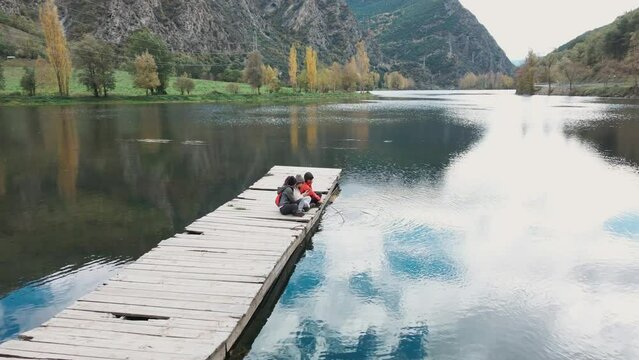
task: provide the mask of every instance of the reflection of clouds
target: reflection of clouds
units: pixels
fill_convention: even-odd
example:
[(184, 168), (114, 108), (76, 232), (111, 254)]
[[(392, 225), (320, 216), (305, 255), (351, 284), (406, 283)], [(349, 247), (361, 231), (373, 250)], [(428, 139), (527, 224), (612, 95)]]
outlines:
[[(345, 224), (329, 211), (321, 232), (314, 237), (315, 251), (323, 253), (323, 264), (300, 262), (289, 286), (294, 286), (298, 274), (312, 272), (321, 283), (313, 285), (312, 293), (287, 298), (286, 308), (279, 304), (255, 343), (251, 357), (311, 358), (421, 358), (427, 355), (436, 359), (634, 359), (639, 357), (639, 306), (636, 260), (639, 256), (633, 215), (639, 211), (639, 177), (634, 169), (612, 165), (578, 140), (565, 136), (564, 129), (584, 121), (599, 121), (605, 117), (607, 105), (566, 98), (519, 98), (508, 96), (455, 98), (453, 103), (474, 103), (474, 106), (455, 107), (455, 118), (484, 125), (483, 138), (464, 154), (458, 155), (441, 176), (408, 183), (379, 180), (375, 169), (359, 169), (358, 176), (344, 180), (342, 196), (335, 205), (346, 219)], [(406, 101), (391, 104), (383, 102), (362, 105), (387, 111), (387, 106), (419, 107), (425, 103)]]
[(43, 323), (76, 300), (110, 278), (121, 262), (106, 262), (102, 260), (96, 260), (79, 269), (68, 266), (58, 272), (13, 291), (0, 300), (0, 341), (17, 334), (31, 329)]

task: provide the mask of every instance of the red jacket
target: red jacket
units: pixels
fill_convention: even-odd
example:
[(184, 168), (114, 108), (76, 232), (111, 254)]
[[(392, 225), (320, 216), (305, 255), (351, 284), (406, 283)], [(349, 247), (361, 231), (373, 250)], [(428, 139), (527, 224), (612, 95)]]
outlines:
[(321, 201), (321, 197), (313, 191), (313, 189), (311, 185), (307, 183), (304, 183), (300, 188), (300, 192), (303, 193), (308, 192), (308, 196), (317, 201)]

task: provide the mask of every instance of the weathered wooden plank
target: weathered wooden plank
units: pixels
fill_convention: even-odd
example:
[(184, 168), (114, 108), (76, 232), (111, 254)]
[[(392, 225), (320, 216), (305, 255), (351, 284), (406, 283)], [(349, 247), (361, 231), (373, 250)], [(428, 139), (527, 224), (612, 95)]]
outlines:
[(218, 326), (222, 328), (234, 326), (236, 321), (243, 314), (231, 314), (223, 312), (218, 312), (198, 310), (182, 309), (165, 308), (142, 305), (134, 305), (86, 302), (78, 301), (69, 307), (69, 309), (91, 311), (115, 314), (124, 314), (132, 316), (153, 318), (162, 317), (209, 321), (216, 322)]
[(139, 334), (120, 333), (115, 331), (86, 329), (50, 328), (44, 327), (40, 327), (27, 332), (23, 336), (30, 337), (29, 342), (54, 342), (62, 344), (82, 344), (82, 346), (92, 346), (111, 349), (142, 350), (151, 352), (196, 355), (201, 355), (208, 344), (204, 341), (200, 339), (179, 338), (162, 337)]
[(18, 359), (57, 360), (90, 360), (101, 359), (114, 360), (118, 360), (121, 358), (111, 357), (105, 357), (97, 355), (93, 356), (83, 356), (64, 354), (58, 354), (54, 353), (50, 350), (42, 351), (30, 351), (9, 349), (5, 347), (0, 347), (0, 357), (3, 358), (11, 356)]
[(239, 269), (235, 268), (199, 268), (170, 265), (152, 264), (136, 262), (137, 263), (131, 264), (126, 268), (136, 270), (156, 271), (176, 273), (195, 274), (213, 274), (228, 275), (253, 276), (266, 277), (271, 269), (267, 268), (245, 268)]
[(34, 356), (35, 353), (40, 353), (49, 354), (49, 357), (39, 357), (42, 359), (75, 359), (79, 356), (95, 359), (112, 359), (125, 360), (130, 359), (151, 360), (155, 360), (159, 358), (171, 360), (190, 359), (200, 359), (202, 357), (183, 354), (177, 354), (157, 353), (143, 349), (139, 350), (119, 349), (110, 349), (94, 346), (84, 346), (80, 340), (72, 344), (61, 344), (56, 342), (57, 338), (49, 342), (40, 342), (11, 340), (2, 344), (2, 349), (27, 351), (31, 353), (30, 356)]
[(186, 301), (184, 299), (180, 300), (169, 299), (165, 298), (161, 299), (146, 297), (142, 297), (126, 296), (122, 294), (111, 295), (94, 292), (85, 296), (78, 301), (83, 302), (89, 302), (115, 304), (128, 305), (153, 306), (160, 308), (209, 311), (232, 314), (243, 314), (247, 308), (246, 304), (229, 303), (230, 301), (223, 302), (203, 301), (197, 301), (190, 298)]
[(223, 281), (243, 283), (262, 283), (264, 278), (263, 276), (241, 275), (237, 275), (215, 274), (211, 273), (207, 274), (197, 273), (185, 273), (166, 271), (152, 271), (136, 269), (127, 269), (129, 268), (123, 270), (120, 274), (116, 275), (115, 279), (121, 279), (131, 275), (148, 276), (160, 276), (166, 279), (200, 280), (209, 281)]
[(226, 333), (231, 331), (232, 327), (221, 327), (219, 323), (205, 320), (195, 319), (174, 318), (164, 319), (150, 319), (146, 321), (132, 321), (126, 320), (120, 317), (116, 317), (108, 312), (98, 312), (87, 310), (77, 310), (68, 308), (56, 315), (55, 319), (64, 319), (80, 321), (89, 321), (94, 320), (101, 323), (118, 325), (121, 324), (143, 324), (143, 326), (156, 328), (162, 331), (167, 331), (167, 329), (176, 330), (191, 330), (204, 331), (218, 333), (222, 332)]
[[(153, 325), (146, 321), (129, 321), (113, 318), (113, 321), (106, 321), (102, 318), (95, 320), (90, 320), (86, 318), (79, 319), (60, 317), (55, 317), (46, 322), (42, 327), (55, 331), (60, 328), (73, 329), (78, 331), (91, 330), (114, 332), (122, 334), (132, 334), (154, 336), (161, 338), (192, 339), (202, 339), (207, 340), (220, 337), (226, 337), (230, 331), (226, 332), (221, 332), (214, 330), (197, 329), (177, 326), (175, 323), (166, 323), (166, 325)], [(87, 314), (85, 312), (81, 315)]]

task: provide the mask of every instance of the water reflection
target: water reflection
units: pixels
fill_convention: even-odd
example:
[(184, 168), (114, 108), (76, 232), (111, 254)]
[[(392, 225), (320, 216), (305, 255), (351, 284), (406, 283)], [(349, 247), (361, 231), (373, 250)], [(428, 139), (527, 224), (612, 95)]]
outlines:
[[(300, 262), (279, 304), (253, 345), (249, 358), (412, 359), (634, 359), (639, 357), (639, 324), (637, 270), (636, 261), (639, 257), (639, 179), (637, 168), (618, 163), (637, 149), (638, 142), (628, 148), (597, 142), (594, 129), (610, 125), (639, 121), (639, 109), (566, 98), (540, 99), (519, 99), (508, 94), (486, 97), (453, 97), (428, 93), (428, 101), (388, 101), (371, 106), (371, 113), (381, 114), (390, 109), (423, 116), (434, 108), (447, 108), (450, 122), (481, 125), (483, 137), (468, 148), (448, 149), (452, 161), (430, 166), (430, 172), (397, 165), (389, 171), (373, 166), (348, 170), (342, 185), (342, 195), (324, 219), (323, 231), (314, 237), (314, 250)], [(386, 132), (394, 147), (412, 136), (394, 137), (391, 130)], [(428, 131), (415, 131), (414, 135), (430, 142)], [(456, 134), (449, 133), (444, 141), (454, 141)], [(421, 153), (438, 148), (425, 146)]]
[(634, 342), (639, 326), (636, 259), (639, 255), (639, 182), (634, 158), (639, 143), (631, 141), (639, 112), (637, 105), (564, 98), (521, 98), (500, 92), (489, 95), (455, 95), (433, 92), (410, 94), (410, 99), (395, 99), (356, 104), (277, 106), (163, 105), (52, 108), (0, 108), (0, 218), (0, 267), (12, 270), (0, 272), (0, 339), (34, 326), (108, 277), (115, 268), (147, 251), (158, 242), (242, 191), (274, 164), (338, 167), (345, 168), (341, 198), (328, 212), (314, 247), (299, 264), (273, 315), (254, 344), (250, 358), (307, 358), (564, 359), (637, 358), (639, 353)]
[[(96, 256), (115, 267), (146, 252), (158, 242), (235, 196), (275, 164), (283, 164), (353, 168), (386, 168), (386, 160), (396, 156), (409, 158), (395, 175), (415, 170), (414, 161), (423, 164), (420, 169), (448, 162), (450, 152), (468, 146), (477, 136), (475, 129), (449, 123), (443, 118), (428, 125), (417, 125), (418, 121), (410, 120), (414, 125), (427, 127), (435, 140), (447, 131), (456, 134), (454, 141), (442, 143), (437, 140), (429, 146), (444, 148), (412, 155), (409, 150), (422, 146), (416, 139), (407, 139), (405, 148), (393, 148), (384, 143), (389, 129), (397, 127), (387, 123), (387, 115), (367, 111), (371, 104), (353, 105), (325, 105), (261, 107), (202, 105), (102, 106), (0, 108), (0, 182), (4, 195), (0, 196), (0, 267), (12, 270), (0, 272), (0, 297), (12, 303), (3, 310), (6, 321), (0, 327), (0, 340), (35, 325), (104, 280), (109, 272), (86, 270), (86, 284), (77, 292), (46, 292), (51, 278), (68, 278), (69, 284), (75, 281), (71, 273), (59, 269), (81, 268)], [(344, 146), (345, 138), (352, 139), (355, 128), (358, 134), (365, 134), (369, 147), (355, 155)], [(35, 306), (28, 294), (43, 293)], [(402, 136), (402, 129), (395, 129), (395, 135)]]

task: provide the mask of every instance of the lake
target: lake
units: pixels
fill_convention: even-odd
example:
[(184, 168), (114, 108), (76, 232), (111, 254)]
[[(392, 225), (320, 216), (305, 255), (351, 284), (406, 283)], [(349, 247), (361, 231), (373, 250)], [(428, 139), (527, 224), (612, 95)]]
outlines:
[(509, 92), (379, 92), (380, 100), (361, 103), (291, 106), (264, 106), (197, 104), (47, 107), (0, 107), (0, 342), (38, 325), (113, 275), (118, 268), (142, 255), (160, 241), (234, 197), (275, 164), (343, 168), (342, 193), (328, 210), (313, 245), (299, 262), (276, 307), (252, 345), (248, 359), (629, 359), (639, 358), (639, 186), (639, 100), (554, 97), (518, 97)]

